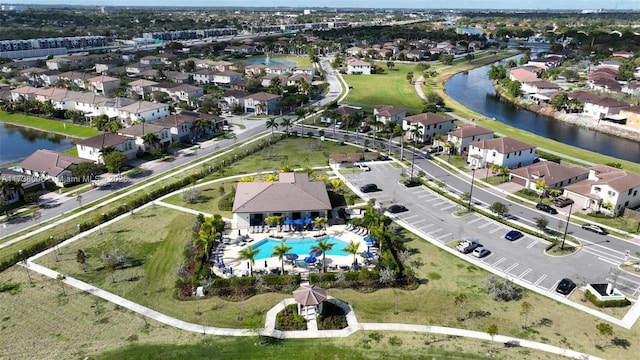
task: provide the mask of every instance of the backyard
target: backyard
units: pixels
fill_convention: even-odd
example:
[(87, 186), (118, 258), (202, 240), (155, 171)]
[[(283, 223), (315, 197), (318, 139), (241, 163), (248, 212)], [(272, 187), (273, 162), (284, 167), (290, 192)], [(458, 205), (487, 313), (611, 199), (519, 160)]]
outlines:
[(16, 125), (40, 130), (53, 133), (79, 138), (88, 138), (102, 133), (94, 128), (76, 125), (67, 121), (45, 119), (43, 118), (14, 113), (12, 114), (0, 111), (0, 122), (3, 122)]

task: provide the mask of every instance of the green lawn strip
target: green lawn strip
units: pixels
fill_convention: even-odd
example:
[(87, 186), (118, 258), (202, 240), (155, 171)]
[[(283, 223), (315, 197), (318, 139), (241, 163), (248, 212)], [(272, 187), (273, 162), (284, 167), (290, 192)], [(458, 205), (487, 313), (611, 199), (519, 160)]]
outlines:
[[(201, 197), (195, 202), (190, 203), (186, 201), (182, 200), (180, 193), (165, 198), (161, 201), (171, 204), (210, 214), (214, 213), (219, 214), (224, 218), (230, 219), (233, 215), (231, 211), (220, 211), (218, 204), (222, 197), (231, 193), (238, 181), (226, 181), (224, 182), (217, 182), (202, 186), (197, 187), (201, 192)], [(224, 192), (220, 193), (222, 188), (224, 188)]]
[(414, 70), (415, 65), (397, 64), (391, 69), (387, 69), (384, 63), (379, 62), (376, 64), (385, 68), (384, 72), (380, 74), (364, 75), (343, 75), (344, 79), (350, 88), (349, 93), (345, 101), (350, 104), (357, 106), (361, 106), (368, 111), (372, 111), (373, 107), (379, 105), (391, 105), (407, 109), (407, 112), (415, 114), (421, 112), (423, 107), (422, 99), (416, 94), (414, 85), (410, 84), (406, 78), (407, 73)]
[(79, 138), (86, 138), (98, 135), (102, 132), (92, 128), (78, 125), (60, 120), (53, 120), (19, 114), (10, 114), (6, 112), (0, 111), (0, 121), (14, 125), (27, 127), (48, 132)]

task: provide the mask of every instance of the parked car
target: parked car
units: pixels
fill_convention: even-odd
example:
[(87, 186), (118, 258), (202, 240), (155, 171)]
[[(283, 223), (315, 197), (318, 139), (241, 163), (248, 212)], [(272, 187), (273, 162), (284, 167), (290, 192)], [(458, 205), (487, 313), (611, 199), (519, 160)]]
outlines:
[(371, 171), (371, 169), (368, 165), (361, 163), (355, 163), (354, 165), (361, 169), (359, 170), (366, 171)]
[(478, 246), (473, 250), (472, 254), (474, 257), (481, 258), (487, 256), (490, 252), (489, 250), (482, 246)]
[(573, 200), (569, 198), (562, 197), (558, 197), (553, 200), (555, 206), (560, 208), (565, 207), (569, 205), (574, 203), (574, 200)]
[(524, 236), (520, 231), (515, 230), (511, 230), (505, 235), (505, 239), (509, 240), (510, 241), (514, 241)]
[(367, 184), (360, 187), (360, 191), (364, 193), (375, 192), (373, 191), (378, 191), (378, 188), (376, 184)]
[(391, 206), (387, 209), (390, 213), (394, 214), (408, 211), (408, 210), (405, 206), (396, 204)]
[(576, 285), (571, 279), (567, 278), (563, 278), (559, 283), (556, 288), (556, 291), (561, 294), (565, 295), (569, 295), (576, 287)]
[(603, 235), (607, 235), (608, 233), (608, 231), (602, 227), (598, 225), (592, 224), (583, 224), (581, 225), (582, 229), (590, 231)]
[(371, 130), (370, 126), (366, 125), (361, 125), (363, 126), (359, 126), (357, 130), (361, 133), (365, 133)]
[(422, 184), (419, 181), (415, 180), (409, 180), (404, 183), (404, 186), (409, 188), (419, 186)]
[(468, 239), (461, 242), (456, 246), (456, 250), (462, 253), (466, 254), (471, 252), (479, 246), (480, 246), (480, 244), (477, 240), (469, 239)]
[(541, 203), (539, 203), (535, 206), (538, 210), (546, 212), (550, 214), (557, 214), (558, 212), (558, 211), (549, 205)]
[(344, 125), (342, 122), (336, 122), (335, 125), (336, 128), (341, 129), (345, 126)]

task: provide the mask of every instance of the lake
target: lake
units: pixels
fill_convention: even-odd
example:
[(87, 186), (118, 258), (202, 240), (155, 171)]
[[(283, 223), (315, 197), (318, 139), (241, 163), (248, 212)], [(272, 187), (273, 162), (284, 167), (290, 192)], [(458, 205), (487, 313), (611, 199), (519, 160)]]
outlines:
[(22, 160), (30, 155), (39, 149), (45, 149), (57, 151), (63, 151), (73, 146), (71, 139), (61, 135), (48, 133), (41, 131), (0, 123), (0, 165), (5, 166)]

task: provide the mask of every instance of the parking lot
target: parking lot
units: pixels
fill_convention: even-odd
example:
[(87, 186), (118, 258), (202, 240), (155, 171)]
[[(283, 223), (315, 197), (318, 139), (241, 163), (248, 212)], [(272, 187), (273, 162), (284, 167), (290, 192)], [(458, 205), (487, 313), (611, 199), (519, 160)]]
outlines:
[[(614, 283), (619, 289), (636, 296), (640, 295), (640, 279), (628, 274), (617, 271), (617, 266), (621, 261), (618, 255), (600, 244), (583, 246), (579, 251), (569, 256), (558, 257), (547, 255), (545, 251), (548, 241), (527, 234), (516, 241), (508, 241), (503, 236), (513, 228), (474, 213), (458, 217), (454, 213), (462, 207), (423, 186), (408, 188), (399, 183), (401, 171), (387, 163), (367, 163), (371, 170), (345, 176), (357, 188), (365, 184), (372, 183), (376, 184), (380, 190), (362, 195), (366, 198), (375, 199), (376, 203), (386, 208), (394, 204), (405, 205), (409, 211), (393, 215), (397, 219), (409, 224), (425, 237), (452, 247), (463, 239), (476, 239), (485, 247), (490, 250), (490, 254), (480, 259), (474, 258), (514, 279), (519, 279), (544, 291), (554, 292), (560, 279), (567, 277), (577, 282), (582, 281), (601, 283), (607, 281)], [(471, 257), (471, 254), (458, 254), (463, 257)]]

